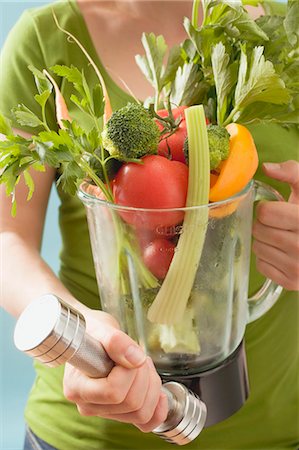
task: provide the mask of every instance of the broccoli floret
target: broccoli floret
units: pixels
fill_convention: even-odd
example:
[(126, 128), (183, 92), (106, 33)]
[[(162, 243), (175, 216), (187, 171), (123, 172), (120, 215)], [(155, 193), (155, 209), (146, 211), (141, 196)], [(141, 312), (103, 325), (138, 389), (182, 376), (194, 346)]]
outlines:
[(216, 125), (208, 125), (207, 130), (208, 134), (208, 138), (210, 153), (210, 166), (211, 170), (215, 169), (219, 166), (220, 162), (227, 159), (229, 154), (229, 142), (230, 136), (226, 128)]
[(131, 158), (140, 158), (147, 154), (152, 154), (156, 153), (160, 136), (160, 131), (157, 125), (150, 115), (148, 111), (141, 105), (133, 103), (129, 103), (124, 107), (114, 112), (105, 126), (102, 135), (104, 148), (113, 156), (121, 157), (125, 160)]
[[(219, 165), (222, 161), (227, 159), (229, 154), (229, 142), (230, 136), (227, 130), (223, 127), (216, 125), (209, 124), (207, 127), (208, 138), (210, 155), (210, 170), (215, 170)], [(188, 163), (188, 138), (185, 139), (184, 146), (184, 153), (187, 165)]]

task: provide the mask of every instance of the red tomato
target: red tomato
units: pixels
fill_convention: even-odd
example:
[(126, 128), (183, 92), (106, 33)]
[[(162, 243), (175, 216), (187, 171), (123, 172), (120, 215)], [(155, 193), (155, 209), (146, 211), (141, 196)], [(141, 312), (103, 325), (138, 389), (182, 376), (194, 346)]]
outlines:
[(161, 239), (174, 240), (178, 236), (179, 236), (182, 228), (182, 224), (177, 224), (169, 227), (159, 226), (154, 229), (142, 228), (138, 227), (134, 229), (137, 238), (139, 243), (140, 247), (143, 248), (150, 244), (153, 240), (157, 239)]
[(183, 120), (178, 127), (175, 132), (168, 137), (163, 136), (161, 141), (159, 142), (158, 149), (158, 154), (167, 158), (170, 154), (172, 159), (175, 161), (179, 161), (185, 164), (185, 158), (183, 149), (185, 140), (187, 135), (186, 122), (187, 121)]
[(153, 230), (146, 228), (142, 228), (138, 227), (134, 229), (134, 230), (140, 246), (140, 248), (144, 248), (148, 245), (157, 237), (155, 233), (155, 230)]
[(166, 239), (156, 239), (145, 247), (143, 251), (143, 260), (147, 268), (151, 271), (153, 275), (160, 279), (164, 279), (166, 275), (173, 257), (175, 249), (175, 245), (170, 241)]
[[(188, 106), (181, 106), (172, 110), (175, 119), (181, 116), (181, 121), (178, 127), (175, 132), (168, 137), (165, 137), (168, 135), (164, 135), (158, 146), (158, 154), (162, 156), (168, 157), (170, 155), (173, 160), (182, 162), (186, 163), (183, 149), (185, 140), (187, 136), (186, 120), (185, 119), (184, 111)], [(162, 117), (168, 117), (168, 110), (161, 110), (156, 113)], [(162, 124), (157, 123), (161, 131), (163, 128)], [(208, 119), (206, 119), (206, 123), (209, 123)]]
[[(173, 160), (178, 161), (185, 163), (185, 159), (183, 149), (184, 142), (186, 138), (187, 134), (185, 117), (184, 115), (184, 111), (187, 107), (182, 105), (181, 107), (173, 109), (172, 112), (175, 119), (181, 116), (181, 122), (179, 126), (175, 132), (168, 137), (165, 137), (168, 135), (164, 135), (158, 146), (158, 154), (162, 156), (168, 157), (170, 153)], [(167, 117), (169, 112), (165, 109), (156, 113), (162, 117)], [(158, 122), (157, 123), (161, 131), (164, 127)]]
[[(180, 107), (172, 109), (172, 113), (175, 120), (176, 119), (180, 116), (181, 116), (182, 120), (185, 120), (184, 111), (187, 107), (188, 106), (180, 106)], [(169, 116), (168, 111), (167, 109), (163, 109), (158, 111), (157, 110), (157, 114), (163, 118)], [(163, 129), (163, 125), (158, 122), (158, 125), (161, 130)]]
[(143, 227), (152, 230), (159, 226), (169, 227), (183, 221), (184, 212), (180, 211), (158, 212), (154, 210), (158, 209), (181, 208), (185, 206), (188, 186), (188, 169), (186, 165), (180, 162), (175, 161), (171, 161), (159, 155), (150, 155), (143, 158), (143, 164), (133, 163), (127, 163), (122, 166), (115, 177), (113, 188), (114, 197), (116, 204), (129, 207), (152, 209), (153, 211), (120, 211), (120, 214), (126, 222), (137, 227)]

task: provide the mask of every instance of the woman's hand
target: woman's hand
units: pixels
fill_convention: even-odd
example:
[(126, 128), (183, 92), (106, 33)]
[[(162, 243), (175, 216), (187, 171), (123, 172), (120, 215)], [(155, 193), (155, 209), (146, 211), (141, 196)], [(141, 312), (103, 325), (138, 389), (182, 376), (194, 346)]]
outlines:
[(128, 336), (120, 330), (118, 324), (108, 313), (85, 309), (84, 314), (86, 321), (87, 332), (102, 343), (106, 351), (115, 364), (107, 378), (98, 379), (90, 378), (70, 365), (66, 364), (64, 379), (64, 394), (69, 401), (76, 403), (79, 413), (84, 416), (98, 416), (123, 422), (132, 423), (145, 432), (151, 431), (163, 422), (166, 418), (168, 410), (167, 398), (161, 391), (161, 381), (150, 358), (145, 355), (140, 347)]
[(280, 181), (289, 183), (292, 191), (290, 196), (288, 202), (260, 202), (257, 208), (257, 220), (253, 227), (253, 235), (255, 239), (253, 246), (253, 250), (257, 258), (257, 267), (260, 272), (280, 285), (289, 290), (299, 290), (299, 163), (295, 161), (287, 161), (279, 164), (267, 163), (263, 165), (264, 173), (270, 177)]

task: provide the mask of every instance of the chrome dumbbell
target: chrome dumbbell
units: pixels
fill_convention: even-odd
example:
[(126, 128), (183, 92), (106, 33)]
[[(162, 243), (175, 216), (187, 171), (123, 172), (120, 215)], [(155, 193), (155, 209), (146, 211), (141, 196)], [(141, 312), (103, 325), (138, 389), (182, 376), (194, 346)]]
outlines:
[[(49, 367), (56, 367), (67, 362), (91, 377), (100, 378), (106, 377), (112, 369), (114, 364), (107, 354), (102, 345), (88, 334), (86, 332), (85, 320), (82, 314), (53, 294), (47, 294), (29, 304), (18, 319), (15, 329), (14, 336), (15, 345), (21, 351), (33, 357)], [(176, 382), (166, 382), (162, 387), (163, 392), (167, 395), (169, 409), (167, 419), (157, 428), (153, 432), (168, 441), (180, 445), (184, 445), (195, 439), (201, 432), (205, 424), (207, 411), (206, 406), (197, 396), (183, 385)]]

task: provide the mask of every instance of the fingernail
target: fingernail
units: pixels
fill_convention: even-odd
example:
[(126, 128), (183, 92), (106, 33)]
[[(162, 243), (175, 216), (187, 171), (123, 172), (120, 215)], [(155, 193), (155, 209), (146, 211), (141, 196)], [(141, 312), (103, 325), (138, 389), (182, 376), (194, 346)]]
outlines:
[(281, 169), (281, 165), (278, 163), (274, 163), (266, 162), (268, 163), (263, 163), (263, 166), (266, 170), (271, 171), (279, 171)]
[(141, 348), (134, 345), (130, 345), (132, 346), (129, 346), (125, 353), (125, 357), (128, 362), (134, 366), (136, 366), (140, 365), (145, 361), (146, 357), (144, 353)]

